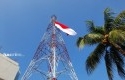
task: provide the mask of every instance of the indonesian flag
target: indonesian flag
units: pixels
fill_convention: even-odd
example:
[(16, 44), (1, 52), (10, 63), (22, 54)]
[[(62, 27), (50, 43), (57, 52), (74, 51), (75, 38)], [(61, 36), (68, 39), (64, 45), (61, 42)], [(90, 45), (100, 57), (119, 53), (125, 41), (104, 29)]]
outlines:
[(67, 26), (56, 21), (55, 22), (55, 26), (61, 30), (62, 31), (68, 34), (69, 35), (76, 35), (77, 33), (72, 29)]

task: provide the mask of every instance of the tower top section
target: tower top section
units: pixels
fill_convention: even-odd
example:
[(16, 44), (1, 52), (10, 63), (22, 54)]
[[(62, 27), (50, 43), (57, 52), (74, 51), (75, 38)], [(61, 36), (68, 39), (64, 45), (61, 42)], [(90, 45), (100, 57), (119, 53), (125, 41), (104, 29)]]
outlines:
[(56, 21), (57, 19), (58, 18), (54, 15), (51, 16), (51, 21), (52, 23)]

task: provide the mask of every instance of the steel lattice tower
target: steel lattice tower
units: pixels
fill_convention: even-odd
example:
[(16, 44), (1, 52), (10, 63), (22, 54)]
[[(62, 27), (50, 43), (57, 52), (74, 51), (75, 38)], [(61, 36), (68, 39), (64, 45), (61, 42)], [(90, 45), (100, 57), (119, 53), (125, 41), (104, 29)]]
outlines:
[[(33, 58), (30, 63), (21, 80), (78, 80), (78, 79), (75, 72), (69, 57), (64, 41), (61, 35), (60, 30), (55, 27), (54, 24), (55, 19), (56, 21), (56, 16), (52, 16), (52, 20), (50, 24), (49, 24), (45, 34), (44, 35), (39, 45)], [(36, 78), (38, 78), (37, 76), (39, 75), (39, 79)]]

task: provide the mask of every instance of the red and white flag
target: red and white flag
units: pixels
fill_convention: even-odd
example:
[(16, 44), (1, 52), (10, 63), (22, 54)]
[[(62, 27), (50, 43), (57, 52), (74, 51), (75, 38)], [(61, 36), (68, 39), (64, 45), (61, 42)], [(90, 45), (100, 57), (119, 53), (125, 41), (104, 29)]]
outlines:
[(56, 21), (55, 22), (55, 26), (61, 30), (69, 35), (76, 35), (77, 33), (72, 29), (67, 26)]

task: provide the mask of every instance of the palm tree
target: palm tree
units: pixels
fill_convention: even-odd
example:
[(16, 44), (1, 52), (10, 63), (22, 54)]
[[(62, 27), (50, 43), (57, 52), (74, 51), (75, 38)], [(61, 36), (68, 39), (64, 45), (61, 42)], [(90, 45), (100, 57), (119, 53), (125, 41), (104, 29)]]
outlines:
[(91, 74), (95, 69), (99, 63), (102, 58), (104, 58), (107, 72), (109, 80), (113, 80), (113, 68), (116, 67), (118, 73), (121, 78), (125, 78), (124, 62), (125, 52), (125, 11), (123, 11), (116, 17), (114, 17), (114, 13), (108, 8), (107, 7), (104, 11), (104, 25), (102, 26), (95, 26), (93, 21), (86, 21), (88, 30), (89, 30), (89, 33), (83, 36), (84, 37), (79, 37), (77, 41), (77, 45), (79, 48), (83, 48), (85, 44), (86, 45), (97, 45), (93, 52), (89, 55), (86, 61), (86, 69), (88, 74)]

